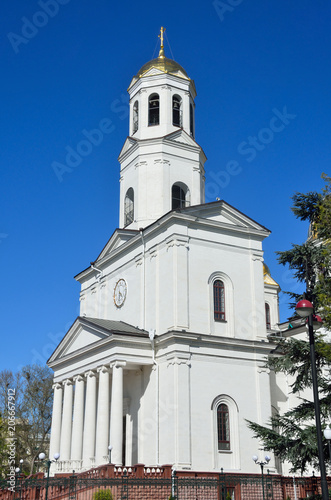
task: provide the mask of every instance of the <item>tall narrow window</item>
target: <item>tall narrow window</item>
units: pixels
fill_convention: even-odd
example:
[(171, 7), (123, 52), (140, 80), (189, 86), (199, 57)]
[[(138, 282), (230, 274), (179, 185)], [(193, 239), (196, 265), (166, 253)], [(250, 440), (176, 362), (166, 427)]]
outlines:
[(181, 100), (179, 96), (175, 95), (176, 96), (173, 96), (172, 104), (173, 104), (172, 108), (173, 112), (173, 125), (176, 126), (181, 127)]
[(159, 95), (157, 94), (152, 94), (149, 98), (149, 117), (148, 122), (149, 126), (158, 125), (159, 125), (159, 112), (160, 108), (159, 101)]
[(229, 414), (229, 410), (227, 405), (221, 402), (217, 408), (217, 421), (218, 443), (218, 450), (230, 450), (230, 435)]
[(187, 186), (183, 183), (177, 183), (172, 186), (172, 210), (185, 207), (190, 205), (190, 192)]
[(190, 105), (190, 133), (193, 138), (194, 136), (194, 115), (193, 106), (191, 102)]
[(225, 290), (223, 281), (219, 280), (216, 280), (213, 285), (214, 297), (214, 320), (217, 321), (225, 321)]
[(270, 307), (268, 303), (265, 303), (265, 309), (266, 323), (266, 327), (269, 331), (271, 329), (271, 325), (270, 312)]
[(134, 133), (138, 130), (139, 124), (139, 106), (138, 101), (135, 101), (133, 108), (133, 133)]
[(134, 219), (134, 192), (132, 188), (129, 188), (126, 194), (124, 204), (124, 226), (126, 226), (132, 223)]

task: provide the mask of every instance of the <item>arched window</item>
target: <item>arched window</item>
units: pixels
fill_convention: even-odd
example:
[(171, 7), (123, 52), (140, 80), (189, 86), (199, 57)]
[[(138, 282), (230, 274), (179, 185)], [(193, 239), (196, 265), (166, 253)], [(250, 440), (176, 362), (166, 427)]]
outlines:
[(134, 133), (138, 130), (139, 124), (139, 104), (136, 100), (133, 106), (133, 133)]
[(156, 94), (152, 94), (149, 98), (149, 112), (148, 125), (151, 126), (155, 125), (159, 125), (159, 108), (160, 110), (159, 101), (159, 95), (155, 93)]
[(178, 95), (174, 95), (172, 101), (173, 122), (173, 125), (176, 126), (181, 127), (181, 99)]
[(124, 226), (126, 226), (130, 224), (134, 221), (134, 192), (132, 188), (129, 188), (126, 194), (124, 202)]
[(266, 323), (266, 327), (269, 331), (271, 328), (271, 324), (270, 311), (270, 307), (268, 303), (265, 303), (265, 309)]
[(190, 205), (190, 193), (188, 187), (183, 183), (177, 183), (172, 186), (172, 210), (185, 207)]
[(223, 403), (220, 403), (217, 408), (217, 423), (218, 445), (218, 450), (230, 450), (230, 428), (229, 409), (227, 405)]
[(190, 103), (190, 133), (193, 138), (194, 136), (194, 112), (192, 103)]
[(225, 293), (224, 282), (220, 280), (215, 280), (213, 284), (214, 300), (214, 320), (217, 321), (225, 321)]

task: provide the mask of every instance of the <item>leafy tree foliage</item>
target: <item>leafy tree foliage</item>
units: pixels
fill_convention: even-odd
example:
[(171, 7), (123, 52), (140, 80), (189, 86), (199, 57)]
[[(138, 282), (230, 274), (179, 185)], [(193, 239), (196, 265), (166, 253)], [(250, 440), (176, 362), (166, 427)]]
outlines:
[[(49, 368), (38, 365), (27, 365), (18, 372), (14, 373), (6, 370), (0, 372), (0, 410), (1, 422), (3, 422), (3, 429), (0, 425), (0, 453), (1, 465), (5, 471), (8, 456), (6, 450), (7, 445), (6, 441), (8, 426), (8, 389), (15, 389), (15, 417), (16, 461), (18, 466), (20, 458), (24, 460), (23, 471), (27, 474), (33, 474), (35, 461), (41, 451), (47, 452), (48, 447), (51, 422), (52, 400), (52, 387), (53, 373)], [(3, 455), (1, 453), (1, 445), (4, 444)]]
[[(290, 376), (292, 393), (298, 397), (300, 402), (298, 406), (289, 410), (283, 415), (276, 414), (271, 419), (267, 427), (248, 421), (248, 425), (253, 431), (255, 436), (263, 442), (265, 449), (272, 450), (282, 461), (286, 460), (292, 464), (292, 471), (304, 471), (309, 464), (318, 468), (318, 453), (313, 402), (301, 397), (303, 391), (312, 387), (309, 347), (308, 341), (291, 338), (280, 340), (267, 362), (267, 366), (276, 372), (281, 372)], [(306, 194), (296, 193), (292, 198), (294, 203), (292, 210), (298, 219), (310, 222), (310, 235), (307, 241), (300, 245), (292, 245), (292, 249), (278, 253), (278, 259), (280, 263), (289, 267), (298, 281), (306, 284), (307, 291), (306, 296), (313, 304), (316, 312), (321, 316), (327, 329), (331, 327), (331, 178), (323, 174), (323, 178), (326, 184), (322, 193), (311, 192)], [(316, 364), (320, 399), (321, 421), (324, 428), (331, 418), (331, 381), (330, 377), (331, 361), (331, 345), (324, 336), (316, 336)], [(327, 442), (324, 447), (325, 463), (330, 464)], [(289, 293), (294, 305), (303, 295)]]

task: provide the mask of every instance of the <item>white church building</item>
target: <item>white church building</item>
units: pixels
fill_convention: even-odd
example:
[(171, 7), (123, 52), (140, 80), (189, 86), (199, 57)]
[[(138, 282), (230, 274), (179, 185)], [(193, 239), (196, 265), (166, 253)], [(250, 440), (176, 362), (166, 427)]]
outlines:
[[(141, 463), (151, 466), (171, 464), (177, 469), (207, 471), (260, 472), (252, 459), (261, 447), (248, 428), (245, 418), (265, 425), (273, 411), (279, 411), (288, 404), (287, 385), (264, 368), (265, 358), (275, 346), (270, 339), (279, 332), (278, 296), (279, 288), (263, 261), (263, 241), (271, 231), (222, 200), (205, 204), (204, 189), (206, 155), (195, 139), (195, 83), (178, 63), (164, 56), (162, 29), (159, 57), (146, 63), (133, 78), (129, 86), (130, 104), (129, 134), (120, 153), (120, 205), (119, 228), (115, 230), (95, 261), (75, 278), (81, 285), (79, 315), (47, 363), (54, 371), (54, 396), (50, 451), (50, 457), (59, 452), (60, 458), (53, 471), (83, 471), (108, 462), (110, 445), (112, 464), (127, 466)], [(269, 470), (277, 472), (276, 463), (272, 457)]]

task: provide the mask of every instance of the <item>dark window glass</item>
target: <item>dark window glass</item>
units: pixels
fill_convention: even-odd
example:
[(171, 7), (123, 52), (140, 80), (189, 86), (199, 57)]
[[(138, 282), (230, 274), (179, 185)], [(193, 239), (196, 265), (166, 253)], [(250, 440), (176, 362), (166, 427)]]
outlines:
[(193, 106), (194, 105), (190, 104), (190, 133), (193, 138), (194, 136), (194, 115)]
[(184, 190), (178, 185), (174, 184), (172, 187), (172, 210), (174, 210), (178, 208), (181, 208), (186, 206), (186, 196)]
[(139, 107), (138, 102), (137, 100), (134, 104), (133, 109), (133, 133), (134, 133), (138, 130), (139, 124)]
[(132, 188), (129, 188), (126, 194), (124, 204), (124, 226), (126, 226), (130, 224), (134, 221), (134, 192)]
[(173, 96), (173, 125), (176, 126), (180, 127), (181, 125), (181, 98), (180, 100), (179, 96)]
[(214, 297), (214, 317), (215, 321), (224, 321), (225, 319), (225, 294), (224, 283), (220, 280), (216, 280), (213, 285)]
[(229, 410), (227, 404), (221, 403), (217, 409), (217, 420), (218, 442), (218, 450), (230, 450), (230, 435), (229, 414)]
[(266, 327), (267, 329), (271, 329), (271, 325), (270, 312), (270, 308), (269, 304), (265, 303), (265, 307), (266, 323)]
[(159, 125), (159, 95), (157, 94), (152, 94), (149, 98), (149, 118), (148, 125), (151, 126), (155, 125)]

